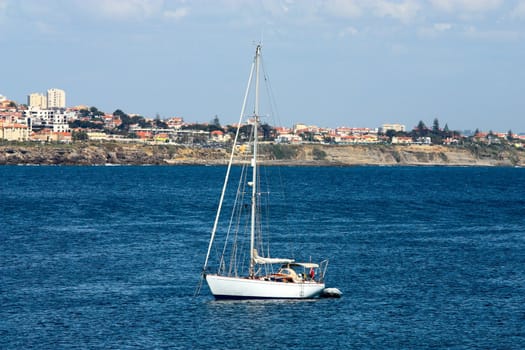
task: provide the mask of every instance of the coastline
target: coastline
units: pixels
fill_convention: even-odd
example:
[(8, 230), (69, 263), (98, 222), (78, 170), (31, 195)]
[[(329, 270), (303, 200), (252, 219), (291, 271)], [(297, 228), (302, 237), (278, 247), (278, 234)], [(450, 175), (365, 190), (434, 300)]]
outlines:
[[(388, 145), (384, 144), (366, 145), (332, 145), (310, 144), (293, 145), (265, 144), (268, 156), (262, 163), (268, 165), (297, 166), (491, 166), (520, 167), (525, 166), (525, 150), (502, 145), (443, 146), (439, 145)], [(112, 142), (93, 143), (53, 144), (14, 144), (6, 143), (0, 145), (0, 165), (77, 165), (81, 166), (100, 165), (223, 165), (227, 163), (230, 151), (225, 148), (207, 148), (165, 144), (154, 145), (146, 144), (124, 144)]]

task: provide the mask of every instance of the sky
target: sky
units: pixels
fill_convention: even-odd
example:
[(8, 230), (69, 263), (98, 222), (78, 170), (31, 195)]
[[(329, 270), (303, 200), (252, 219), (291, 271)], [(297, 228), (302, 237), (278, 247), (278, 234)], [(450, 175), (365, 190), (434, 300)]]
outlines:
[(117, 109), (150, 117), (183, 117), (186, 122), (209, 122), (217, 115), (223, 125), (238, 121), (256, 42), (262, 42), (264, 67), (269, 79), (275, 106), (271, 113), (281, 125), (290, 127), (297, 123), (327, 127), (347, 126), (376, 128), (385, 123), (402, 123), (410, 130), (421, 120), (430, 127), (434, 119), (454, 130), (472, 130), (525, 132), (525, 0), (250, 0), (0, 0), (0, 94), (20, 103), (27, 103), (27, 94), (57, 87), (66, 91), (68, 106), (89, 105), (109, 113)]

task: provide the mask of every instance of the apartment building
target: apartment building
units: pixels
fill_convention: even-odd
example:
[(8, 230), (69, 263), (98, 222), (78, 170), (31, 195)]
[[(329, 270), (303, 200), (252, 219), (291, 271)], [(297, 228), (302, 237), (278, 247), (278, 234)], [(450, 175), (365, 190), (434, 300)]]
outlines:
[(65, 91), (60, 89), (53, 88), (48, 90), (47, 91), (47, 108), (65, 108), (66, 106), (66, 96)]
[(389, 130), (392, 130), (398, 132), (405, 132), (406, 130), (406, 129), (405, 125), (401, 124), (383, 124), (380, 129), (380, 132), (385, 133)]
[(42, 109), (46, 109), (47, 107), (47, 98), (44, 94), (40, 93), (32, 93), (28, 95), (28, 106), (31, 107)]
[(64, 109), (57, 108), (53, 109), (48, 109), (30, 108), (24, 112), (24, 116), (30, 129), (30, 130), (50, 129), (54, 132), (69, 132), (70, 130), (68, 122), (76, 119), (76, 113), (73, 111), (67, 111)]

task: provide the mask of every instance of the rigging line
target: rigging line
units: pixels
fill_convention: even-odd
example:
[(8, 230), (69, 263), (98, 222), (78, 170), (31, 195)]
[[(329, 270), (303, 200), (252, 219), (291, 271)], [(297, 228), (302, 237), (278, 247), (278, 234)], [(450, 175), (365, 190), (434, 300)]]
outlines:
[(266, 189), (267, 194), (265, 197), (265, 201), (266, 205), (265, 206), (266, 210), (264, 214), (266, 218), (265, 223), (266, 223), (265, 232), (267, 232), (266, 236), (266, 240), (265, 242), (261, 240), (261, 244), (266, 247), (266, 255), (267, 257), (271, 257), (270, 250), (270, 238), (272, 234), (270, 227), (270, 210), (271, 208), (269, 202), (270, 204), (270, 182), (268, 176), (268, 171), (263, 174), (265, 175), (265, 179)]
[(247, 174), (246, 167), (243, 165), (239, 179), (238, 187), (236, 192), (236, 196), (229, 222), (227, 238), (224, 244), (223, 253), (221, 259), (223, 259), (226, 254), (230, 233), (234, 232), (232, 240), (232, 244), (230, 260), (229, 273), (231, 276), (232, 266), (234, 265), (234, 261), (237, 254), (239, 235), (240, 222), (242, 215), (244, 204), (245, 193), (243, 190), (243, 183), (246, 183), (246, 178)]
[(193, 297), (197, 297), (200, 293), (202, 287), (203, 279), (204, 278), (199, 278), (199, 280), (195, 290), (194, 293)]
[[(245, 167), (241, 167), (241, 173), (239, 177), (239, 182), (237, 187), (236, 192), (235, 198), (228, 225), (227, 232), (220, 260), (220, 266), (224, 267), (224, 260), (230, 239), (231, 232), (238, 232), (238, 223), (237, 226), (237, 230), (231, 231), (234, 226), (235, 218), (239, 216), (242, 210), (242, 204), (244, 197), (244, 193), (242, 190), (242, 186), (243, 180), (245, 176)], [(232, 249), (232, 255), (234, 248), (234, 244), (236, 244), (237, 234), (235, 234), (233, 238)], [(231, 265), (231, 258), (230, 260), (230, 267)]]
[[(263, 76), (265, 81), (266, 92), (269, 98), (269, 103), (274, 122), (273, 125), (282, 125), (280, 118), (280, 113), (279, 113), (273, 88), (271, 83), (270, 78), (266, 71), (264, 63), (264, 59), (265, 58), (261, 57), (261, 63), (263, 72)], [(281, 193), (284, 202), (286, 203), (288, 199), (285, 189), (281, 167), (278, 167), (277, 171), (279, 176)], [(290, 218), (291, 214), (287, 211), (285, 216), (284, 214), (284, 219), (286, 223), (287, 227), (292, 227), (292, 232), (294, 237), (297, 237), (297, 231), (295, 227), (297, 225), (290, 225)], [(295, 258), (295, 246), (296, 245), (292, 244), (290, 250), (291, 250), (292, 258)]]
[[(261, 62), (263, 68), (263, 72), (265, 81), (266, 92), (269, 98), (269, 104), (271, 112), (273, 117), (274, 125), (281, 125), (280, 114), (277, 105), (274, 91), (271, 83), (270, 78), (266, 71), (264, 64), (264, 59), (262, 59)], [(283, 180), (282, 172), (280, 166), (277, 170), (278, 175), (280, 188), (280, 192), (282, 196), (285, 203), (287, 202), (287, 197)], [(295, 237), (296, 235), (295, 225), (290, 225), (290, 213), (286, 212), (284, 216), (285, 221), (287, 226), (292, 228)], [(290, 249), (293, 258), (295, 258), (294, 250), (295, 250), (293, 243)]]
[[(277, 105), (274, 91), (270, 79), (269, 75), (265, 68), (265, 63), (264, 58), (262, 55), (260, 59), (262, 68), (264, 81), (265, 81), (265, 88), (269, 103), (269, 107), (273, 121), (272, 125), (282, 125), (282, 122), (280, 118), (280, 114)], [(279, 180), (279, 192), (282, 196), (283, 202), (287, 203), (287, 196), (284, 184), (283, 178), (282, 171), (281, 167), (277, 167), (277, 171)], [(286, 212), (284, 216), (284, 220), (287, 227), (292, 229), (292, 233), (294, 237), (297, 237), (297, 230), (294, 225), (290, 225), (290, 213)], [(290, 252), (293, 258), (295, 258), (295, 246), (293, 243), (290, 247)]]
[[(280, 117), (277, 114), (277, 110), (276, 103), (271, 84), (269, 76), (265, 68), (265, 64), (263, 56), (261, 57), (261, 61), (263, 76), (265, 83), (265, 88), (269, 103), (270, 114), (272, 117), (273, 125), (278, 125), (274, 122)], [(270, 257), (269, 243), (270, 239), (269, 235), (270, 235), (269, 225), (267, 225), (268, 238), (266, 237), (268, 241), (267, 252), (266, 256)], [(266, 175), (267, 192), (270, 193), (269, 188), (269, 183), (268, 178)], [(269, 209), (265, 214), (268, 216), (270, 215)], [(267, 199), (269, 201), (269, 194)], [(266, 221), (267, 223), (270, 221)]]
[(263, 73), (263, 77), (265, 82), (266, 93), (268, 97), (269, 102), (269, 106), (270, 112), (273, 118), (272, 123), (274, 125), (282, 125), (282, 124), (277, 106), (276, 100), (270, 80), (269, 76), (266, 71), (264, 63), (264, 59), (261, 55), (261, 64)]
[(240, 132), (240, 128), (244, 114), (249, 91), (251, 84), (254, 71), (255, 63), (255, 57), (251, 66), (250, 73), (240, 114), (238, 126), (233, 143), (229, 161), (223, 187), (220, 198), (219, 205), (215, 219), (211, 234), (210, 241), (205, 261), (203, 267), (202, 271), (201, 278), (203, 277), (206, 271), (209, 259), (209, 257), (215, 236), (219, 221), (223, 202), (227, 187), (228, 183), (229, 176), (231, 169), (236, 146)]

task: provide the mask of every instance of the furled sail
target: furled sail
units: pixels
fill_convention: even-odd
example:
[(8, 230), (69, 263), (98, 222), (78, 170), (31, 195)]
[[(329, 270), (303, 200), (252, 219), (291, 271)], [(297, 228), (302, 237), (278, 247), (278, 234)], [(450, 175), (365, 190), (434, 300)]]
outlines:
[(259, 256), (257, 250), (255, 249), (253, 250), (253, 254), (254, 262), (257, 264), (285, 264), (292, 263), (296, 260), (291, 259), (279, 258), (275, 258), (263, 257)]

